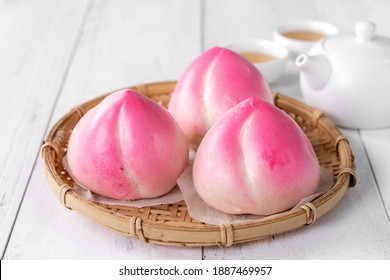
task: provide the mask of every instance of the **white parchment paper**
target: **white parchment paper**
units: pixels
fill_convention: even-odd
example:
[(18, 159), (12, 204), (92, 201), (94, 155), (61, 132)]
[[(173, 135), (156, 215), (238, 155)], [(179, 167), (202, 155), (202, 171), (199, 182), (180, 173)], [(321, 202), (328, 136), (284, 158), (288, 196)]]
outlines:
[[(113, 199), (96, 194), (90, 191), (86, 188), (75, 182), (74, 187), (76, 192), (85, 199), (110, 205), (137, 207), (139, 208), (149, 206), (179, 202), (185, 200), (190, 216), (195, 219), (210, 224), (218, 225), (225, 223), (238, 223), (263, 218), (263, 216), (249, 214), (235, 215), (225, 213), (218, 210), (205, 203), (197, 193), (192, 180), (192, 164), (195, 153), (192, 149), (190, 152), (190, 163), (185, 169), (179, 177), (177, 181), (177, 186), (173, 188), (170, 192), (160, 197), (148, 199), (130, 200), (121, 200)], [(325, 192), (333, 185), (333, 175), (331, 169), (321, 168), (321, 179), (316, 193), (304, 198), (294, 207), (292, 209), (299, 207), (307, 202), (311, 201)], [(66, 157), (64, 157), (63, 163), (65, 168), (71, 176), (67, 163)]]
[(171, 191), (166, 194), (159, 197), (153, 198), (133, 200), (122, 200), (114, 199), (103, 196), (97, 194), (92, 192), (87, 188), (76, 182), (75, 177), (71, 173), (67, 163), (66, 155), (63, 159), (63, 165), (65, 169), (73, 179), (74, 183), (73, 187), (77, 194), (78, 194), (85, 199), (91, 201), (102, 203), (109, 205), (126, 206), (141, 208), (143, 207), (164, 204), (179, 202), (183, 200), (183, 196), (178, 186), (175, 186)]
[[(192, 180), (192, 166), (188, 166), (181, 175), (178, 180), (178, 184), (186, 202), (189, 214), (192, 218), (210, 224), (218, 225), (225, 223), (238, 223), (262, 218), (266, 216), (263, 216), (247, 214), (237, 215), (228, 214), (220, 211), (206, 204), (197, 193)], [(321, 180), (316, 193), (304, 198), (294, 207), (292, 209), (299, 207), (307, 202), (311, 201), (325, 192), (333, 185), (333, 176), (330, 169), (321, 168)]]

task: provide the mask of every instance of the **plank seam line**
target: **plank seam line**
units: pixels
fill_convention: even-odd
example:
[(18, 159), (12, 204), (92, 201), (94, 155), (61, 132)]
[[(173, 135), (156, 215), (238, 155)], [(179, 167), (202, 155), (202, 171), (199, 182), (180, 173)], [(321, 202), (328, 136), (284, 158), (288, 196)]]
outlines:
[(204, 35), (205, 27), (205, 0), (200, 0), (200, 49), (202, 54), (205, 50), (205, 37), (204, 39), (205, 33)]
[(370, 157), (365, 144), (362, 137), (361, 132), (362, 131), (358, 130), (358, 134), (363, 147), (363, 149), (367, 157), (368, 162), (373, 175), (377, 190), (378, 190), (381, 201), (385, 211), (387, 217), (390, 222), (390, 218), (389, 213), (384, 202), (384, 199), (379, 186), (371, 161)]

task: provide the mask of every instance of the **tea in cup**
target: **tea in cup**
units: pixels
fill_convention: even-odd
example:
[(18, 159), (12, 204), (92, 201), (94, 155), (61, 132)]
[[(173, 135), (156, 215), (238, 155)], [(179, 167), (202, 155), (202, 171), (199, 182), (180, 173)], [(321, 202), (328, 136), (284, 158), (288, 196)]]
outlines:
[(269, 84), (275, 81), (280, 77), (284, 70), (288, 57), (288, 50), (282, 45), (274, 41), (258, 39), (250, 40), (245, 42), (230, 44), (225, 47), (235, 52), (253, 64), (261, 73)]
[(274, 40), (282, 44), (289, 49), (290, 52), (294, 57), (301, 53), (305, 53), (317, 42), (323, 38), (334, 35), (338, 33), (338, 29), (333, 25), (327, 22), (320, 21), (314, 20), (296, 20), (283, 23), (276, 27), (273, 32), (273, 36)]

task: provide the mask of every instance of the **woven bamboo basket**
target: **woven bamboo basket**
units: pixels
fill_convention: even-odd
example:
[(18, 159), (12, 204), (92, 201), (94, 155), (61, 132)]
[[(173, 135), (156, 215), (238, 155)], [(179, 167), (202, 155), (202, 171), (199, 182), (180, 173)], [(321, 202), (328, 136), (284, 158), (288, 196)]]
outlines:
[[(356, 177), (354, 165), (354, 158), (347, 140), (330, 120), (320, 111), (289, 97), (274, 92), (273, 96), (276, 106), (288, 113), (299, 125), (308, 137), (322, 166), (331, 169), (333, 173), (333, 186), (322, 195), (298, 208), (248, 222), (230, 224), (212, 225), (203, 223), (191, 218), (184, 201), (176, 203), (139, 208), (107, 205), (85, 200), (73, 190), (73, 180), (63, 167), (62, 160), (66, 153), (68, 140), (73, 128), (82, 116), (90, 109), (97, 105), (106, 95), (99, 97), (74, 108), (59, 120), (51, 129), (41, 149), (46, 174), (49, 184), (61, 203), (100, 224), (120, 233), (137, 238), (145, 242), (164, 245), (196, 247), (203, 246), (222, 246), (227, 247), (234, 244), (258, 240), (313, 224), (320, 217), (332, 209), (342, 198), (348, 188), (354, 186), (356, 182)], [(166, 106), (176, 82), (161, 82), (135, 86), (131, 88)]]

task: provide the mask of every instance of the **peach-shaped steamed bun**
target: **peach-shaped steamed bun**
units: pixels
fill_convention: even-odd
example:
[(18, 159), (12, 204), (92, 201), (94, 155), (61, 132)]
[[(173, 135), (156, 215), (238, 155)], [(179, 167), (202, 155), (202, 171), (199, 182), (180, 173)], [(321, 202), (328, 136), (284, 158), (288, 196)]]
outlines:
[(318, 160), (308, 139), (298, 125), (285, 113), (275, 106), (254, 98), (249, 98), (233, 108), (222, 117), (206, 134), (198, 149), (194, 160), (193, 171), (194, 184), (199, 195), (206, 203), (221, 211), (232, 214), (241, 214), (245, 213), (261, 215), (267, 215), (286, 210), (294, 206), (303, 198), (314, 193), (318, 187), (320, 176), (320, 168)]
[(269, 103), (273, 103), (271, 92), (268, 84), (256, 67), (236, 53), (224, 48), (214, 47), (205, 52), (190, 64), (178, 81), (172, 94), (168, 109), (182, 128), (192, 146), (197, 147), (208, 129), (227, 111), (242, 101), (250, 97), (256, 97)]
[(69, 142), (67, 156), (70, 172), (80, 184), (98, 194), (111, 198), (128, 200), (157, 197), (169, 192), (176, 184), (176, 180), (188, 163), (189, 147), (186, 137), (176, 122), (166, 109), (150, 99), (132, 90), (121, 90), (108, 96), (98, 105), (89, 111), (76, 125), (71, 135)]

